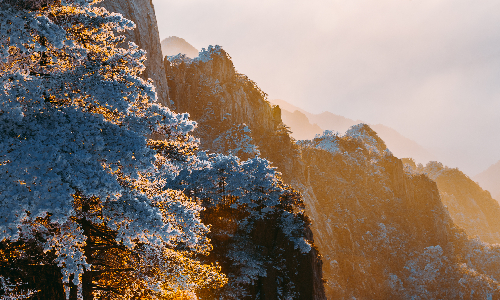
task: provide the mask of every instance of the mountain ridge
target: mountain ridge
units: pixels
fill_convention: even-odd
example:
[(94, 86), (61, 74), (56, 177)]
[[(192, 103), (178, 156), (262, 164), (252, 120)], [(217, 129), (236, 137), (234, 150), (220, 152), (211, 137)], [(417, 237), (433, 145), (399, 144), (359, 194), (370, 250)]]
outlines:
[(163, 56), (171, 56), (179, 54), (184, 54), (190, 58), (194, 58), (198, 56), (199, 52), (197, 49), (182, 38), (175, 36), (171, 36), (166, 38), (161, 41), (161, 48)]
[[(349, 129), (352, 126), (363, 122), (359, 120), (354, 120), (328, 112), (323, 112), (319, 114), (312, 114), (281, 99), (270, 100), (270, 102), (281, 107), (283, 122), (290, 127), (291, 135), (298, 140), (314, 138), (317, 134), (321, 134), (325, 130), (333, 130), (342, 133)], [(389, 148), (396, 156), (401, 158), (406, 157), (410, 157), (421, 163), (426, 163), (435, 159), (434, 155), (420, 145), (416, 142), (404, 136), (392, 128), (382, 124), (369, 125), (378, 133), (387, 144)], [(309, 120), (314, 120), (314, 124)]]
[(474, 176), (473, 179), (479, 183), (483, 188), (489, 191), (494, 198), (498, 201), (500, 201), (500, 160), (498, 162), (492, 165), (482, 172)]
[[(469, 238), (466, 232), (455, 224), (442, 200), (437, 183), (426, 175), (410, 172), (403, 163), (388, 150), (386, 144), (370, 126), (365, 124), (354, 125), (342, 135), (328, 130), (311, 140), (294, 141), (282, 121), (283, 109), (268, 102), (264, 92), (246, 76), (236, 73), (230, 57), (219, 47), (213, 47), (202, 59), (172, 58), (165, 64), (173, 101), (178, 109), (189, 112), (198, 123), (203, 146), (208, 151), (226, 151), (246, 155), (241, 149), (255, 149), (280, 172), (284, 181), (300, 191), (304, 198), (305, 209), (312, 222), (314, 240), (323, 259), (326, 297), (330, 299), (409, 299), (413, 297), (443, 299), (500, 296), (500, 284), (492, 278), (499, 276), (500, 262), (495, 253), (500, 252), (500, 247)], [(233, 135), (236, 140), (245, 141), (246, 147), (233, 143), (219, 143), (220, 139), (239, 128), (248, 134), (243, 138)]]

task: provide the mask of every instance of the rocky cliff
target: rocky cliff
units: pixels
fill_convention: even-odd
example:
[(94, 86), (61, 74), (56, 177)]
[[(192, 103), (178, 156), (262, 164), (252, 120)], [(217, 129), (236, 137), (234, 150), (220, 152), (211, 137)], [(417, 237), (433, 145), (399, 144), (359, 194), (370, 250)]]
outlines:
[(500, 263), (500, 247), (469, 239), (465, 232), (455, 225), (441, 199), (438, 187), (435, 182), (425, 175), (407, 171), (401, 160), (393, 156), (384, 143), (370, 127), (362, 124), (354, 126), (341, 136), (328, 131), (311, 141), (295, 143), (281, 121), (279, 108), (268, 103), (263, 92), (248, 78), (235, 72), (229, 55), (218, 46), (202, 52), (195, 61), (179, 55), (165, 62), (172, 99), (178, 111), (188, 111), (199, 124), (199, 135), (205, 148), (209, 150), (222, 150), (244, 156), (259, 153), (270, 160), (282, 174), (285, 181), (302, 192), (307, 211), (312, 220), (312, 228), (316, 244), (323, 259), (323, 274), (326, 281), (326, 295), (328, 299), (427, 299), (484, 298), (500, 296), (500, 286), (497, 281)]
[(168, 86), (164, 75), (165, 73), (158, 29), (154, 7), (151, 0), (104, 0), (98, 4), (104, 6), (108, 11), (120, 13), (125, 17), (133, 21), (136, 25), (136, 29), (125, 33), (127, 40), (136, 43), (142, 49), (147, 50), (147, 60), (145, 63), (146, 69), (141, 76), (145, 79), (151, 78), (155, 84), (159, 102), (166, 106), (169, 106), (168, 95)]

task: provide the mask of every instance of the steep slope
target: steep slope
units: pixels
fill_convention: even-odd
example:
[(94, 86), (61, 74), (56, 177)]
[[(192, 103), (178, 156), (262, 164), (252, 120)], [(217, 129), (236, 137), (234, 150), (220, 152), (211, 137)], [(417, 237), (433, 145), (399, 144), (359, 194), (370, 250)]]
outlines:
[[(491, 246), (468, 240), (466, 235), (454, 224), (440, 198), (438, 186), (426, 176), (405, 171), (402, 162), (389, 153), (384, 143), (370, 127), (361, 124), (352, 127), (343, 137), (329, 132), (311, 141), (302, 141), (302, 157), (307, 167), (308, 193), (321, 208), (313, 216), (317, 227), (314, 233), (320, 252), (325, 256), (324, 273), (327, 280), (327, 295), (332, 299), (347, 299), (352, 297), (364, 299), (447, 299), (464, 298), (479, 292), (482, 298), (490, 294), (500, 295), (499, 284), (489, 279), (499, 271), (486, 266), (489, 259), (496, 264), (500, 262), (496, 254), (485, 260), (478, 259), (483, 269), (478, 268), (477, 258), (470, 248), (475, 248), (481, 257), (491, 251)], [(475, 280), (481, 282), (481, 287), (471, 283)]]
[(145, 62), (146, 70), (141, 74), (144, 79), (151, 78), (154, 82), (159, 101), (165, 106), (169, 106), (168, 86), (164, 75), (165, 73), (158, 29), (154, 7), (150, 0), (105, 0), (98, 4), (104, 6), (108, 11), (120, 13), (125, 17), (133, 21), (136, 25), (136, 29), (125, 33), (127, 40), (136, 43), (142, 49), (147, 50), (147, 61)]
[(161, 41), (161, 47), (163, 56), (171, 56), (179, 54), (184, 54), (190, 58), (194, 58), (198, 56), (199, 51), (186, 41), (182, 38), (174, 36), (171, 36)]
[[(328, 131), (313, 140), (295, 144), (281, 123), (279, 107), (272, 107), (265, 99), (265, 94), (250, 80), (243, 75), (235, 73), (230, 57), (218, 46), (201, 53), (199, 58), (191, 60), (181, 56), (171, 58), (166, 67), (172, 97), (177, 109), (189, 111), (199, 123), (199, 135), (207, 150), (222, 149), (247, 157), (258, 151), (272, 162), (282, 174), (284, 180), (302, 192), (307, 211), (313, 222), (312, 228), (317, 246), (323, 258), (323, 269), (328, 299), (443, 299), (500, 297), (500, 286), (495, 278), (500, 278), (500, 248), (469, 239), (465, 233), (454, 224), (441, 200), (436, 183), (424, 175), (411, 173), (404, 168), (402, 161), (393, 156), (384, 143), (370, 127), (362, 124), (354, 126), (341, 136)], [(315, 273), (313, 283), (318, 284), (318, 273)], [(315, 294), (306, 299), (317, 299)]]
[(455, 168), (448, 168), (437, 162), (429, 162), (425, 167), (421, 166), (417, 167), (412, 163), (407, 161), (407, 165), (417, 173), (424, 174), (436, 182), (442, 202), (446, 205), (449, 212), (455, 224), (463, 228), (470, 237), (478, 236), (482, 241), (490, 243), (500, 243), (500, 205), (491, 196), (488, 192), (483, 190), (479, 185), (459, 170)]
[(489, 191), (494, 198), (498, 201), (500, 201), (500, 160), (498, 162), (491, 166), (487, 169), (479, 174), (472, 178), (477, 181), (483, 188)]

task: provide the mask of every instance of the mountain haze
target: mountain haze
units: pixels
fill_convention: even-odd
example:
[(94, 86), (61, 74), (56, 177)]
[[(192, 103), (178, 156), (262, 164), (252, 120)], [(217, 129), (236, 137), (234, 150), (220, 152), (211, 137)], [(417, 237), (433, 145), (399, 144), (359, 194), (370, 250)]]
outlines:
[[(283, 122), (290, 127), (291, 135), (298, 140), (314, 138), (316, 134), (320, 134), (325, 130), (331, 130), (343, 133), (352, 126), (363, 122), (359, 120), (355, 121), (351, 119), (328, 112), (324, 112), (319, 114), (313, 114), (290, 104), (283, 100), (278, 99), (270, 100), (270, 102), (281, 107)], [(420, 145), (416, 142), (410, 139), (405, 137), (395, 130), (382, 124), (370, 125), (384, 141), (388, 146), (389, 150), (397, 157), (410, 157), (421, 164), (435, 159), (434, 155)]]
[[(330, 112), (323, 112), (319, 114), (313, 114), (295, 106), (286, 102), (286, 101), (279, 99), (273, 99), (269, 101), (275, 105), (279, 105), (281, 108), (290, 112), (298, 111), (306, 115), (308, 119), (316, 124), (324, 130), (334, 130), (343, 133), (352, 126), (363, 122), (359, 120), (354, 120), (338, 115), (336, 115)], [(308, 138), (309, 139), (314, 138), (314, 134)], [(285, 118), (284, 120), (285, 124), (286, 122)]]
[(391, 127), (386, 126), (382, 124), (377, 124), (371, 126), (377, 133), (386, 143), (390, 151), (394, 153), (395, 156), (400, 158), (407, 157), (411, 157), (416, 161), (424, 164), (428, 162), (436, 159), (435, 156), (422, 146), (416, 142), (404, 136)]
[(491, 166), (487, 169), (479, 174), (472, 178), (477, 181), (483, 188), (489, 191), (494, 198), (498, 201), (500, 201), (500, 160), (498, 162)]
[[(436, 182), (424, 174), (413, 173), (404, 166), (403, 161), (393, 155), (382, 138), (368, 124), (353, 125), (342, 135), (329, 131), (310, 140), (295, 142), (281, 119), (285, 109), (270, 104), (257, 84), (244, 75), (236, 73), (229, 55), (219, 47), (213, 47), (194, 60), (176, 56), (165, 63), (173, 102), (178, 111), (188, 111), (199, 124), (198, 135), (202, 141), (202, 147), (209, 151), (225, 151), (246, 157), (257, 152), (270, 161), (281, 173), (284, 181), (302, 193), (307, 215), (311, 218), (315, 244), (322, 258), (327, 299), (454, 299), (500, 297), (500, 283), (495, 279), (500, 277), (500, 246), (487, 244), (477, 239), (470, 239), (465, 231), (456, 225), (441, 198), (441, 192)], [(305, 273), (313, 289), (299, 288), (307, 298), (296, 299), (317, 299), (323, 297), (319, 285), (320, 274), (317, 265)], [(477, 205), (484, 216), (495, 212), (477, 200)], [(494, 220), (486, 224), (493, 233), (497, 229)], [(275, 289), (267, 277), (257, 280), (270, 284), (267, 289)], [(265, 291), (254, 284), (248, 289), (261, 293)], [(308, 254), (303, 258), (313, 262), (317, 259), (314, 254)], [(298, 110), (297, 118), (305, 122), (304, 113)], [(466, 217), (473, 220), (481, 214), (471, 214)], [(299, 259), (299, 265), (314, 266), (303, 262)]]
[(169, 37), (164, 39), (161, 43), (161, 48), (163, 56), (170, 56), (179, 54), (184, 54), (190, 58), (194, 58), (198, 56), (198, 50), (182, 38), (174, 36)]
[(280, 107), (282, 119), (285, 125), (286, 125), (290, 128), (292, 137), (298, 140), (302, 140), (309, 139), (313, 138), (316, 134), (321, 134), (323, 131), (323, 129), (315, 123), (311, 124), (308, 117), (302, 112), (298, 110), (291, 112)]

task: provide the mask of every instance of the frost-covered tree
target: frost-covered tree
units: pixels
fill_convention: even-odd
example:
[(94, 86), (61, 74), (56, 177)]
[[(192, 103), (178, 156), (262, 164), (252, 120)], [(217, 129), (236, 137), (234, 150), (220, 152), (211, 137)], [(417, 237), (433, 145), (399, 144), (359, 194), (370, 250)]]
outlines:
[[(201, 299), (250, 299), (253, 286), (263, 278), (272, 275), (267, 273), (272, 269), (277, 281), (276, 299), (297, 298), (295, 283), (290, 280), (289, 272), (293, 272), (297, 265), (290, 266), (283, 256), (292, 254), (284, 253), (284, 245), (289, 245), (288, 249), (295, 249), (295, 255), (303, 255), (311, 250), (310, 242), (305, 237), (304, 229), (308, 220), (303, 211), (303, 206), (300, 194), (282, 182), (280, 175), (267, 160), (257, 157), (243, 161), (234, 155), (211, 154), (200, 152), (197, 157), (199, 163), (188, 169), (183, 169), (168, 185), (184, 190), (185, 194), (196, 199), (206, 208), (202, 213), (202, 219), (211, 226), (210, 238), (215, 246), (208, 260), (220, 263), (229, 280), (228, 284), (221, 289), (212, 291), (204, 291), (199, 295)], [(274, 235), (269, 240), (258, 236), (267, 234)]]
[(156, 93), (152, 82), (143, 80), (138, 76), (144, 69), (145, 52), (130, 42), (127, 49), (119, 47), (125, 40), (115, 32), (133, 29), (134, 23), (95, 5), (99, 0), (0, 0), (0, 242), (5, 243), (32, 243), (43, 253), (53, 254), (53, 262), (61, 269), (67, 297), (90, 298), (94, 295), (109, 293), (106, 297), (129, 298), (174, 294), (182, 290), (193, 290), (203, 285), (218, 285), (225, 282), (215, 267), (199, 264), (194, 255), (208, 253), (210, 245), (205, 236), (207, 229), (199, 219), (201, 207), (179, 192), (164, 187), (165, 180), (173, 176), (178, 168), (188, 168), (194, 141), (187, 135), (196, 125), (184, 114), (176, 114), (156, 103)]
[(221, 153), (227, 152), (228, 153), (239, 157), (243, 159), (255, 157), (256, 155), (260, 155), (260, 152), (254, 142), (251, 136), (251, 131), (249, 127), (245, 124), (239, 124), (232, 127), (218, 136), (213, 142), (213, 146), (212, 148)]

